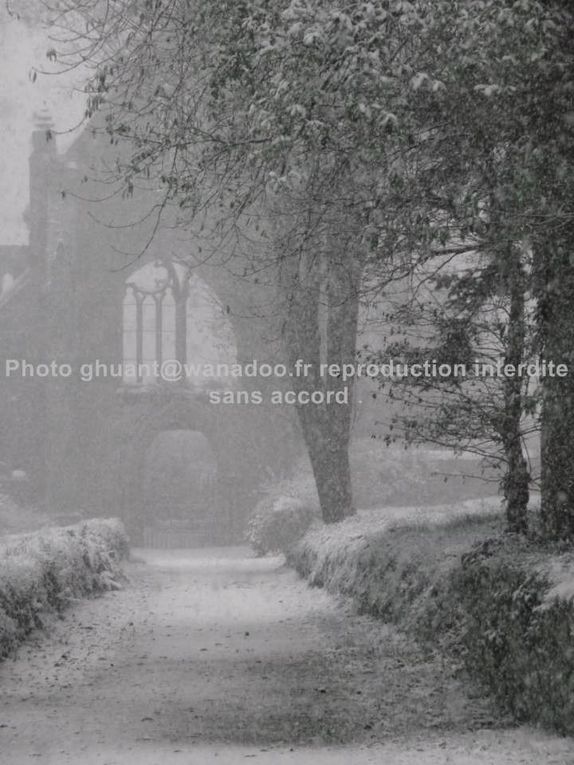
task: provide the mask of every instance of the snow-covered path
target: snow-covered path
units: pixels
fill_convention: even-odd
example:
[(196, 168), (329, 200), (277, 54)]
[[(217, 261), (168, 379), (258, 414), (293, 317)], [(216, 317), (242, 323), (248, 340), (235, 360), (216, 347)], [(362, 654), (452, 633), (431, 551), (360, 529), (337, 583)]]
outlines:
[(574, 742), (524, 728), (505, 726), (483, 699), (471, 698), (448, 664), (426, 655), (402, 635), (367, 618), (353, 617), (324, 592), (310, 589), (276, 559), (254, 559), (242, 548), (184, 552), (136, 551), (142, 561), (128, 565), (129, 584), (124, 590), (78, 605), (44, 635), (38, 635), (19, 651), (17, 658), (0, 664), (0, 762), (4, 765), (19, 765), (36, 761), (58, 765), (202, 765), (206, 763), (233, 765), (252, 759), (260, 765), (354, 765), (523, 764), (574, 765)]

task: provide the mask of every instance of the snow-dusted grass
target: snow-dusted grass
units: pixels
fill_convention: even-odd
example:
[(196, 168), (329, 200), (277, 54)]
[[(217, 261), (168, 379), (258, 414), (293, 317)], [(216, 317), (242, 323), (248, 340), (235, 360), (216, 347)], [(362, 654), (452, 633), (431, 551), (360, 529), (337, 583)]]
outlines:
[(393, 508), (361, 512), (338, 525), (313, 527), (287, 555), (288, 562), (313, 584), (351, 597), (360, 610), (400, 626), (426, 642), (458, 655), (469, 671), (518, 720), (532, 720), (574, 735), (574, 554), (542, 549), (532, 542), (503, 533), (504, 521), (498, 499), (462, 503), (459, 507)]
[(458, 501), (483, 497), (497, 493), (500, 474), (492, 470), (484, 472), (479, 459), (468, 453), (456, 456), (453, 451), (416, 447), (406, 448), (396, 445), (386, 446), (382, 441), (370, 438), (354, 439), (350, 448), (351, 471), (356, 505), (361, 508), (375, 508), (383, 506), (410, 506), (418, 504), (451, 504)]
[(94, 519), (70, 527), (46, 529), (35, 533), (4, 538), (0, 543), (0, 657), (7, 655), (31, 630), (42, 624), (42, 616), (47, 613), (61, 611), (70, 601), (117, 587), (116, 578), (119, 572), (118, 563), (128, 554), (128, 543), (123, 525), (117, 520)]

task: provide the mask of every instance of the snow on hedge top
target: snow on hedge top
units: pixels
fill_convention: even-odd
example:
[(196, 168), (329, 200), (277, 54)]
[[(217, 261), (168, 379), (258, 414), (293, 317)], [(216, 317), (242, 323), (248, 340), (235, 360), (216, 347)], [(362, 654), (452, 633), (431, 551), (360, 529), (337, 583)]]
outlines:
[(566, 554), (554, 557), (544, 566), (543, 571), (545, 573), (552, 585), (545, 596), (542, 608), (549, 606), (553, 601), (557, 600), (574, 601), (574, 553), (564, 553)]
[(309, 532), (316, 538), (317, 534), (325, 540), (332, 540), (336, 544), (344, 544), (361, 539), (365, 540), (392, 528), (403, 526), (448, 524), (460, 518), (488, 515), (495, 516), (501, 512), (501, 501), (498, 496), (464, 501), (456, 504), (444, 504), (432, 506), (388, 507), (381, 509), (361, 510), (354, 515), (337, 524), (316, 527)]

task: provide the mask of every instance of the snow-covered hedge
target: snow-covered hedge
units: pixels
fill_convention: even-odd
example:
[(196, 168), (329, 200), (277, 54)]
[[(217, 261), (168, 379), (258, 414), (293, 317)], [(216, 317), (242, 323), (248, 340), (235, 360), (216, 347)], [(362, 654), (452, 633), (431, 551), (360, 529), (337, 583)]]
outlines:
[(312, 476), (299, 471), (293, 477), (280, 481), (270, 482), (264, 489), (263, 495), (248, 519), (245, 535), (246, 540), (259, 556), (272, 553), (284, 552), (302, 537), (314, 521), (320, 518), (319, 504), (316, 487)]
[(291, 546), (301, 539), (314, 521), (320, 518), (319, 502), (316, 487), (312, 475), (301, 470), (297, 470), (292, 477), (277, 481), (271, 481), (264, 487), (262, 496), (248, 519), (245, 531), (245, 539), (258, 555), (274, 554), (287, 551)]
[(258, 555), (263, 555), (271, 553), (287, 552), (289, 548), (301, 539), (310, 526), (318, 517), (318, 510), (293, 497), (280, 496), (259, 503), (248, 521), (246, 533), (246, 540)]
[(574, 553), (551, 554), (542, 552), (522, 540), (498, 538), (477, 546), (464, 557), (449, 581), (452, 593), (451, 601), (458, 610), (461, 627), (461, 642), (466, 667), (473, 676), (487, 687), (502, 707), (511, 712), (517, 721), (534, 721), (568, 735), (574, 735)]
[(471, 675), (491, 692), (500, 705), (521, 721), (535, 721), (566, 734), (574, 734), (574, 553), (552, 553), (524, 540), (501, 534), (502, 523), (487, 514), (406, 525), (389, 521), (372, 513), (362, 513), (335, 526), (312, 528), (298, 544), (288, 552), (287, 559), (310, 583), (352, 597), (361, 611), (398, 625), (421, 639), (458, 655)]
[(119, 563), (129, 552), (127, 536), (120, 521), (113, 519), (95, 519), (67, 527), (46, 529), (35, 533), (7, 538), (0, 542), (0, 657), (6, 656), (35, 627), (41, 626), (43, 615), (50, 612), (59, 612), (72, 600), (118, 587)]

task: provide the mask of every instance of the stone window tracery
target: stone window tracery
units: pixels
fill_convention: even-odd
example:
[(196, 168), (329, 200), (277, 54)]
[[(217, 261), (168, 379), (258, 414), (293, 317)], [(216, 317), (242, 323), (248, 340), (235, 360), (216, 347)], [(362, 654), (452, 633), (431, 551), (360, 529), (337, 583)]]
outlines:
[(235, 343), (231, 326), (222, 307), (204, 281), (195, 275), (191, 275), (184, 267), (156, 260), (143, 266), (131, 275), (126, 282), (123, 303), (123, 341), (124, 383), (152, 384), (159, 381), (149, 371), (157, 361), (157, 367), (164, 361), (175, 359), (184, 364), (190, 361), (204, 363), (235, 360)]

